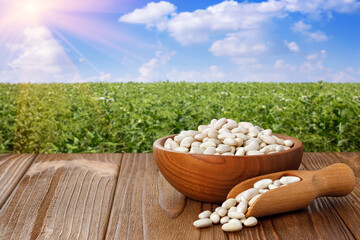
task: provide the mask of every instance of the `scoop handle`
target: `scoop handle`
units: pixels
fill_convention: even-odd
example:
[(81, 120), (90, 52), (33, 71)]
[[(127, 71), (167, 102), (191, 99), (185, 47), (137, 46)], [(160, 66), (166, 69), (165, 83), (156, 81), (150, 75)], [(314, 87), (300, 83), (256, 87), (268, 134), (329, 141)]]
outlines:
[(353, 190), (355, 183), (355, 176), (353, 171), (348, 165), (341, 163), (336, 163), (315, 172), (312, 180), (315, 193), (316, 197), (325, 196), (343, 196), (349, 194)]

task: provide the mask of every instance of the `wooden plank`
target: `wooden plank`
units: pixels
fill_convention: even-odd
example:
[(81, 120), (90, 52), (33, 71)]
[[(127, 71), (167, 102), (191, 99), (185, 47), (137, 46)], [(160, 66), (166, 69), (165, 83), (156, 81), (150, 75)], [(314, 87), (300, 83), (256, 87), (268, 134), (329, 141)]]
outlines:
[(54, 154), (52, 155), (39, 155), (5, 205), (0, 213), (0, 239), (102, 239), (105, 233), (113, 199), (113, 194), (116, 187), (117, 177), (122, 154)]
[(311, 206), (303, 210), (259, 219), (259, 223), (256, 227), (244, 229), (236, 233), (224, 233), (219, 225), (199, 230), (192, 226), (193, 221), (197, 219), (197, 215), (203, 210), (214, 209), (219, 205), (200, 202), (185, 198), (168, 184), (161, 175), (151, 154), (125, 154), (122, 162), (122, 166), (118, 181), (113, 208), (111, 214), (106, 239), (282, 239), (316, 239), (320, 238), (341, 239), (353, 239), (352, 235), (327, 199), (322, 198), (314, 201)]
[(0, 157), (0, 210), (3, 205), (28, 169), (35, 158), (37, 154), (1, 154)]
[[(152, 154), (125, 154), (123, 158), (121, 170), (120, 172), (108, 229), (105, 239), (199, 239), (200, 235), (200, 230), (195, 229), (192, 224), (202, 207), (200, 202), (187, 199), (175, 190), (164, 181), (161, 176), (153, 158)], [(213, 231), (213, 229), (207, 229), (207, 231)]]
[(356, 178), (355, 187), (352, 193), (344, 197), (330, 197), (326, 199), (333, 207), (356, 239), (360, 239), (360, 180), (359, 176), (360, 162), (360, 153), (305, 153), (303, 162), (307, 169), (312, 170), (320, 169), (329, 165), (332, 163), (341, 162), (348, 164), (354, 171)]

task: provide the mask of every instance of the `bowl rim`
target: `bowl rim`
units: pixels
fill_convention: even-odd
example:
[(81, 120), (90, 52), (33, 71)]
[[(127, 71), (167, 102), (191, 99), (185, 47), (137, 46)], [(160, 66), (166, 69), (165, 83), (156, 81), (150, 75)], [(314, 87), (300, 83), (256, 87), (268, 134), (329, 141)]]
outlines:
[(194, 156), (210, 156), (214, 157), (231, 158), (248, 158), (255, 157), (259, 158), (270, 156), (268, 155), (274, 156), (299, 150), (299, 149), (303, 147), (302, 142), (298, 139), (294, 137), (289, 136), (275, 133), (273, 133), (273, 135), (286, 140), (292, 140), (294, 144), (290, 149), (283, 151), (270, 154), (256, 155), (246, 155), (242, 156), (234, 155), (221, 155), (207, 154), (203, 154), (187, 153), (176, 151), (170, 149), (166, 149), (163, 145), (162, 143), (165, 143), (166, 139), (171, 138), (173, 139), (176, 136), (180, 134), (175, 134), (162, 137), (156, 140), (155, 141), (153, 145), (153, 149), (155, 148), (160, 150), (178, 154), (184, 154)]

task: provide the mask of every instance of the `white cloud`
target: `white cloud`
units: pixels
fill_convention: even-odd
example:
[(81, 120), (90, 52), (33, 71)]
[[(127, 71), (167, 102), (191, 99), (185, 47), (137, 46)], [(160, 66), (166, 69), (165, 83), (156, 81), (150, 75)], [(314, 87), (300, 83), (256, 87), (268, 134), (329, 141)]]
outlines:
[(293, 71), (297, 68), (296, 67), (288, 63), (287, 64), (284, 60), (278, 59), (280, 60), (276, 60), (276, 62), (275, 62), (273, 67), (275, 68), (273, 69), (278, 69), (283, 70), (285, 69)]
[(49, 82), (70, 82), (78, 78), (78, 73), (72, 62), (67, 55), (64, 49), (56, 39), (52, 35), (50, 31), (45, 27), (41, 26), (41, 27), (28, 28), (24, 30), (23, 40), (19, 43), (13, 43), (7, 44), (7, 49), (9, 56), (14, 56), (9, 59), (0, 75), (1, 81), (6, 82), (34, 82), (38, 83)]
[(294, 32), (298, 32), (307, 37), (307, 40), (312, 41), (319, 42), (326, 41), (328, 40), (328, 36), (327, 38), (326, 34), (319, 30), (312, 32), (309, 30), (313, 27), (309, 24), (307, 24), (302, 21), (298, 21), (300, 22), (296, 22), (292, 27), (292, 29)]
[(288, 42), (285, 40), (284, 42), (287, 47), (288, 47), (290, 51), (294, 52), (298, 52), (299, 51), (299, 47), (296, 42), (292, 41), (293, 42)]
[(327, 41), (328, 39), (328, 37), (322, 32), (318, 30), (319, 31), (313, 32), (309, 32), (308, 35), (308, 39), (312, 41), (318, 42)]
[(261, 35), (259, 31), (243, 31), (241, 32), (228, 34), (226, 38), (222, 40), (215, 41), (212, 45), (209, 50), (211, 52), (216, 56), (228, 56), (232, 57), (244, 55), (254, 55), (262, 53), (267, 50), (267, 44), (260, 41)]
[(232, 61), (237, 65), (246, 65), (253, 64), (257, 62), (257, 59), (253, 57), (234, 57), (236, 58), (232, 58)]
[(173, 69), (165, 75), (169, 81), (179, 81), (194, 82), (215, 81), (221, 81), (226, 80), (226, 74), (225, 74), (221, 71), (220, 70), (218, 66), (214, 65), (212, 66), (211, 66), (203, 72), (195, 71), (178, 71), (177, 69)]
[[(246, 3), (248, 2), (239, 3), (235, 1), (224, 1), (218, 4), (212, 5), (205, 9), (201, 9), (191, 12), (187, 12), (173, 13), (167, 21), (166, 17), (176, 9), (172, 4), (167, 2), (155, 3), (150, 3), (142, 9), (137, 9), (132, 12), (120, 17), (120, 21), (132, 23), (139, 23), (146, 24), (148, 27), (155, 26), (160, 30), (167, 30), (171, 36), (183, 45), (194, 43), (203, 42), (209, 39), (210, 35), (216, 33), (252, 29), (257, 29), (270, 22), (271, 18), (282, 16), (282, 10), (284, 5), (282, 2), (269, 0), (269, 1), (258, 3)], [(160, 18), (162, 24), (158, 24)]]
[(119, 22), (123, 22), (139, 24), (144, 24), (148, 27), (157, 26), (159, 30), (160, 30), (164, 29), (164, 25), (167, 20), (167, 16), (174, 12), (177, 8), (172, 4), (168, 2), (164, 1), (161, 1), (157, 3), (152, 2), (148, 3), (145, 7), (140, 9), (136, 9), (132, 12), (124, 15), (119, 18)]
[(318, 53), (315, 53), (307, 55), (306, 58), (306, 59), (310, 61), (314, 60), (323, 59), (327, 56), (327, 54), (326, 50), (322, 50)]
[(151, 81), (155, 81), (164, 80), (166, 79), (160, 79), (161, 75), (160, 71), (162, 67), (164, 67), (167, 63), (175, 54), (175, 52), (164, 53), (164, 52), (160, 51), (156, 52), (156, 57), (145, 63), (139, 68), (139, 76), (136, 80), (142, 82)]
[(205, 9), (200, 9), (193, 12), (183, 12), (175, 15), (168, 21), (167, 28), (171, 36), (184, 45), (192, 43), (202, 42), (208, 40), (211, 34), (233, 31), (253, 29), (257, 29), (270, 22), (271, 18), (277, 16), (281, 15), (282, 3), (277, 1), (272, 1), (257, 3), (239, 3), (235, 1), (225, 1), (209, 7)]
[(339, 12), (353, 12), (357, 11), (360, 7), (360, 3), (355, 0), (315, 0), (317, 1), (311, 0), (282, 0), (285, 4), (285, 8), (287, 11), (294, 12), (299, 12), (307, 14), (326, 12), (330, 11)]
[[(152, 2), (147, 4), (144, 8), (136, 9), (132, 12), (121, 16), (119, 20), (123, 22), (144, 24), (148, 27), (156, 26), (159, 31), (167, 30), (171, 36), (184, 45), (203, 42), (209, 40), (211, 36), (221, 33), (227, 34), (238, 31), (253, 29), (262, 29), (271, 22), (273, 18), (280, 18), (284, 17), (290, 12), (297, 12), (314, 15), (322, 13), (326, 13), (327, 16), (331, 15), (331, 11), (336, 12), (356, 12), (360, 7), (360, 3), (353, 0), (315, 0), (282, 0), (278, 1), (270, 0), (258, 3), (250, 2), (238, 2), (232, 1), (224, 1), (214, 5), (210, 6), (205, 9), (199, 9), (192, 12), (184, 12), (176, 13), (174, 4), (164, 1), (156, 3)], [(316, 41), (325, 41), (329, 38), (320, 31), (309, 32), (311, 25), (299, 21), (297, 31), (306, 34), (309, 40)]]

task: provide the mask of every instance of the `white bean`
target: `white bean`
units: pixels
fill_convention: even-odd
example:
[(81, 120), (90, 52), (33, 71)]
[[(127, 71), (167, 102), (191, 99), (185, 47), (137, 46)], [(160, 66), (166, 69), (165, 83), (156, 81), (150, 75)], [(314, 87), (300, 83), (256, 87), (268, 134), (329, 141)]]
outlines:
[(258, 222), (256, 218), (254, 217), (250, 217), (248, 218), (244, 221), (244, 225), (247, 227), (252, 227), (256, 225), (257, 225)]
[(216, 211), (220, 217), (222, 217), (226, 215), (227, 213), (227, 209), (223, 207), (221, 207)]
[(237, 138), (233, 139), (235, 140), (235, 144), (237, 147), (241, 147), (243, 144), (243, 139), (239, 138)]
[(278, 152), (285, 151), (285, 150), (284, 146), (280, 145), (279, 144), (276, 148), (276, 152)]
[(201, 219), (194, 221), (193, 225), (198, 228), (202, 228), (212, 226), (212, 220), (208, 218), (203, 218), (205, 219)]
[(254, 184), (254, 188), (261, 189), (267, 188), (268, 186), (269, 185), (273, 183), (273, 180), (271, 179), (264, 179), (260, 180), (255, 183)]
[(187, 135), (193, 137), (201, 132), (193, 130), (188, 130), (190, 131), (187, 131)]
[(261, 135), (260, 138), (264, 143), (265, 141), (265, 143), (270, 145), (271, 144), (275, 144), (276, 142), (276, 140), (272, 137), (268, 135)]
[(235, 155), (240, 156), (244, 156), (245, 154), (245, 149), (242, 147), (241, 147), (236, 151)]
[(203, 141), (203, 139), (208, 135), (201, 133), (200, 133), (196, 135), (195, 134), (194, 138), (199, 141)]
[(205, 148), (206, 149), (210, 147), (216, 147), (216, 144), (214, 142), (210, 141), (206, 142), (205, 142), (201, 144), (200, 145), (201, 148)]
[(176, 141), (172, 141), (171, 143), (170, 141), (170, 146), (171, 150), (174, 150), (179, 147), (179, 145)]
[(267, 129), (260, 132), (262, 133), (262, 134), (271, 136), (272, 134), (272, 130), (271, 129)]
[(242, 228), (242, 224), (239, 220), (238, 222), (233, 222), (229, 223), (231, 222), (226, 223), (223, 225), (222, 226), (222, 230), (228, 232), (240, 231)]
[(255, 188), (251, 188), (247, 190), (246, 190), (243, 195), (242, 198), (242, 200), (248, 201), (253, 198), (253, 197), (259, 193), (259, 190)]
[(204, 150), (203, 154), (215, 154), (216, 152), (216, 148), (214, 147), (208, 147)]
[(292, 147), (294, 144), (291, 140), (284, 140), (284, 145), (288, 147)]
[(209, 141), (212, 141), (213, 142), (217, 145), (221, 144), (221, 141), (219, 139), (215, 138), (209, 138), (208, 142)]
[(232, 207), (227, 211), (229, 212), (233, 211), (237, 211), (237, 208), (238, 207), (234, 206)]
[(246, 193), (246, 190), (242, 192), (237, 195), (235, 199), (239, 204), (242, 200), (243, 195)]
[(249, 122), (239, 122), (238, 125), (243, 127), (249, 129), (254, 126), (253, 125), (253, 124)]
[(227, 121), (227, 119), (226, 118), (222, 118), (220, 119), (214, 124), (214, 128), (216, 129), (220, 129)]
[(212, 220), (213, 224), (218, 224), (220, 221), (220, 216), (215, 212), (210, 215), (210, 219)]
[(220, 134), (225, 133), (231, 133), (231, 131), (227, 128), (222, 128), (218, 130), (219, 135)]
[(280, 178), (280, 183), (285, 185), (298, 182), (302, 180), (298, 177), (294, 176), (284, 176)]
[(268, 186), (269, 190), (272, 190), (279, 187), (279, 186), (271, 184)]
[(225, 216), (220, 219), (220, 223), (223, 224), (228, 223), (230, 219), (230, 217), (226, 216)]
[(236, 143), (235, 139), (231, 138), (225, 138), (223, 142), (223, 143), (227, 145), (232, 146), (236, 145)]
[(233, 156), (235, 154), (230, 152), (226, 152), (221, 154), (222, 155), (226, 155)]
[(190, 146), (195, 140), (193, 137), (189, 136), (187, 137), (186, 137), (181, 141), (180, 146), (182, 147), (186, 147), (186, 148), (190, 147)]
[(246, 134), (248, 131), (248, 129), (243, 127), (244, 126), (238, 126), (238, 127), (231, 130), (232, 133), (241, 133)]
[(213, 130), (215, 129), (210, 127), (205, 129), (202, 131), (202, 134), (208, 135), (208, 132), (212, 130)]
[(210, 127), (207, 125), (199, 125), (198, 128), (199, 131), (202, 132), (204, 131), (202, 130), (206, 130), (205, 129)]
[(200, 219), (207, 218), (209, 218), (212, 213), (210, 212), (212, 211), (206, 210), (202, 212), (198, 215), (199, 220)]
[(250, 156), (251, 155), (264, 155), (264, 153), (259, 151), (258, 151), (253, 150), (249, 151), (245, 154), (248, 155)]
[(211, 126), (213, 127), (215, 125), (218, 120), (216, 119), (212, 119), (210, 123)]
[(201, 143), (202, 142), (194, 141), (191, 145), (191, 147), (200, 147)]
[(218, 147), (216, 148), (216, 152), (220, 153), (224, 153), (230, 151), (230, 147), (227, 145), (222, 144), (218, 145)]
[(229, 209), (234, 206), (235, 206), (237, 202), (234, 198), (230, 198), (228, 199), (224, 202), (222, 203), (222, 207), (228, 209)]
[(184, 147), (179, 147), (173, 150), (176, 150), (174, 151), (184, 152), (185, 152), (185, 153), (189, 151), (189, 149)]
[(210, 132), (209, 130), (207, 134), (209, 138), (217, 138), (218, 137), (218, 133), (215, 129), (211, 129)]
[(241, 133), (235, 133), (235, 137), (238, 138), (242, 139), (243, 141), (247, 141), (248, 139), (245, 134)]
[(222, 133), (218, 135), (218, 139), (223, 140), (226, 138), (231, 138), (235, 139), (236, 135), (232, 133)]
[(224, 128), (230, 129), (230, 130), (235, 128), (239, 126), (238, 125), (237, 122), (231, 119), (227, 119), (227, 123), (222, 126)]
[(178, 142), (179, 143), (186, 137), (188, 136), (184, 134), (180, 134), (174, 137), (174, 141)]
[(165, 141), (164, 146), (165, 148), (170, 149), (170, 142), (174, 141), (170, 138), (169, 138)]
[(282, 145), (284, 145), (284, 140), (273, 135), (273, 138), (275, 138), (277, 142), (277, 144)]
[(249, 139), (245, 141), (245, 146), (247, 146), (252, 143), (254, 142), (258, 144), (262, 143), (260, 142), (262, 141), (258, 138), (249, 138)]
[(203, 153), (205, 149), (200, 147), (191, 147), (190, 152), (190, 153), (199, 154), (203, 154)]
[(260, 189), (259, 192), (260, 193), (262, 194), (265, 193), (269, 191), (269, 189)]
[(250, 207), (261, 195), (262, 194), (258, 194), (256, 195), (252, 198), (251, 199), (248, 203)]
[(279, 180), (275, 180), (273, 183), (273, 185), (278, 186), (282, 185), (281, 184), (280, 180), (278, 179)]
[(248, 205), (247, 201), (241, 201), (237, 206), (237, 212), (240, 212), (244, 214), (246, 213)]
[(244, 147), (245, 152), (256, 150), (260, 149), (259, 148), (259, 144), (256, 142), (251, 142), (250, 144)]
[(245, 217), (244, 213), (236, 211), (230, 211), (232, 212), (228, 212), (228, 216), (233, 219), (241, 219), (245, 218)]

